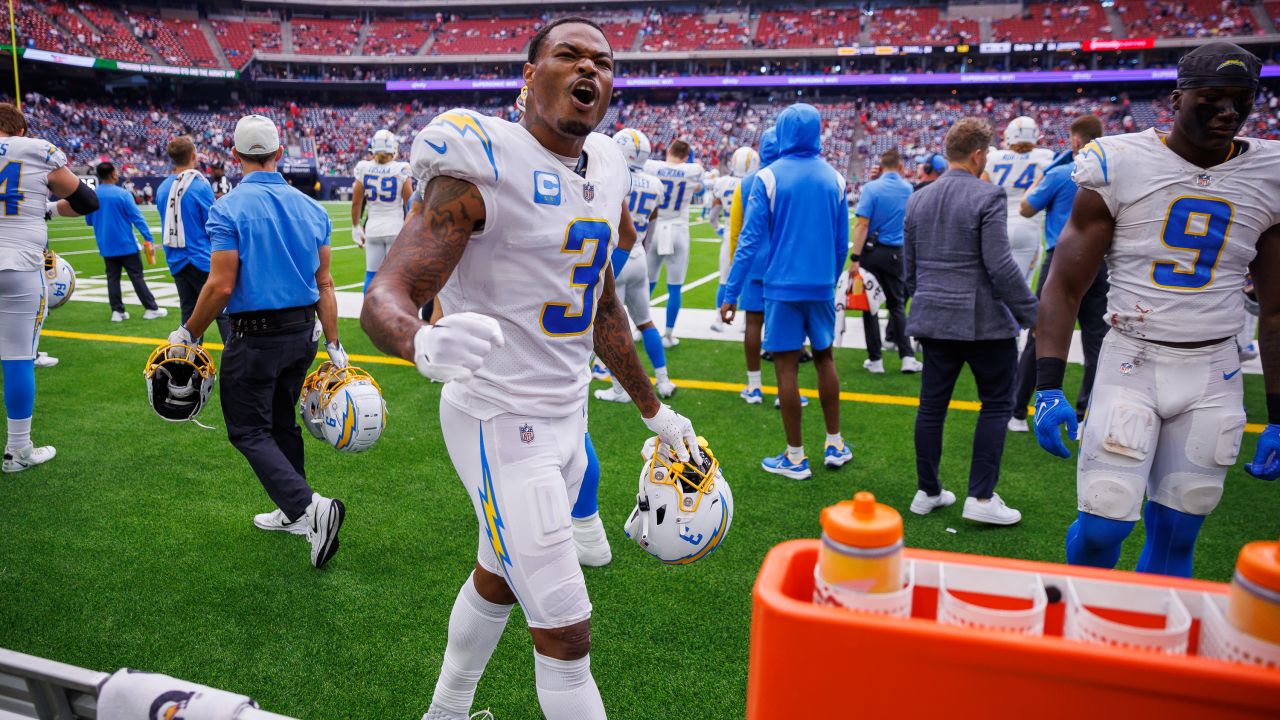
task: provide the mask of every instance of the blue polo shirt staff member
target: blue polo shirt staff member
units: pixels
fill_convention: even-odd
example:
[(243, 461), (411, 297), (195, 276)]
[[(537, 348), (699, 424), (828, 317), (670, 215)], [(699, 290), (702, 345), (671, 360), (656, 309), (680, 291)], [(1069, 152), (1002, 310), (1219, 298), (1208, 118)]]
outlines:
[[(1020, 212), (1023, 217), (1032, 217), (1041, 211), (1045, 212), (1045, 237), (1046, 251), (1039, 273), (1036, 292), (1038, 298), (1048, 276), (1056, 243), (1070, 215), (1077, 188), (1071, 177), (1074, 167), (1074, 154), (1104, 134), (1101, 119), (1087, 114), (1072, 121), (1069, 132), (1072, 151), (1058, 160), (1027, 193), (1022, 201)], [(1109, 286), (1106, 264), (1102, 262), (1092, 285), (1081, 300), (1078, 316), (1084, 360), (1084, 374), (1076, 405), (1077, 420), (1082, 422), (1093, 386), (1100, 349), (1109, 327), (1105, 319)], [(1034, 335), (1029, 335), (1019, 361), (1018, 380), (1012, 417), (1008, 425), (1010, 432), (1028, 432), (1028, 406), (1036, 384), (1036, 349)]]
[(222, 355), (220, 399), (230, 441), (246, 458), (278, 510), (254, 516), (254, 524), (261, 529), (304, 535), (310, 540), (312, 566), (321, 568), (338, 549), (338, 534), (346, 512), (342, 502), (316, 494), (305, 479), (303, 439), (296, 421), (296, 405), (304, 379), (317, 353), (317, 340), (322, 328), (330, 361), (339, 367), (347, 367), (347, 357), (338, 340), (337, 307), (330, 270), (330, 220), (324, 208), (288, 184), (275, 168), (282, 153), (278, 129), (268, 117), (249, 114), (238, 121), (234, 135), (235, 156), (243, 167), (243, 179), (237, 187), (211, 207), (206, 227), (211, 243), (210, 273), (190, 318), (168, 337), (171, 344), (192, 345), (224, 309), (230, 314), (232, 330)]
[[(889, 313), (889, 328), (902, 360), (901, 371), (905, 373), (917, 373), (923, 368), (915, 356), (913, 343), (905, 336), (906, 314), (906, 288), (903, 265), (904, 220), (908, 201), (914, 188), (900, 176), (902, 159), (898, 150), (890, 149), (880, 157), (881, 176), (863, 188), (855, 213), (855, 220), (852, 234), (850, 275), (857, 275), (860, 265), (873, 274), (882, 287)], [(868, 354), (863, 367), (873, 374), (883, 374), (882, 347), (878, 313), (865, 312), (863, 318)]]
[[(210, 242), (205, 226), (215, 198), (209, 182), (196, 168), (196, 148), (191, 137), (181, 136), (168, 142), (167, 153), (173, 165), (173, 173), (162, 182), (156, 192), (156, 200), (161, 220), (161, 236), (166, 258), (179, 298), (182, 322), (186, 322), (192, 313), (210, 270)], [(217, 321), (220, 334), (224, 340), (230, 336), (229, 321), (225, 313), (218, 316)]]
[(134, 233), (135, 229), (144, 237), (149, 260), (154, 264), (153, 238), (132, 194), (118, 185), (118, 172), (111, 162), (103, 162), (96, 166), (98, 210), (85, 216), (87, 225), (92, 226), (99, 251), (104, 260), (112, 323), (130, 319), (122, 298), (120, 279), (122, 269), (127, 273), (139, 302), (145, 307), (143, 318), (149, 320), (167, 316), (167, 311), (159, 307), (145, 282), (142, 263)]

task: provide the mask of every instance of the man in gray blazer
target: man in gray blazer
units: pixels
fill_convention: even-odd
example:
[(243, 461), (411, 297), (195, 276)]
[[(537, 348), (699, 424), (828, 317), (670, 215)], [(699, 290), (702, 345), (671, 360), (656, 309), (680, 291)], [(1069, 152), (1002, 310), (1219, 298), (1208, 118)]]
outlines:
[(1038, 302), (1013, 259), (1007, 234), (1007, 205), (1003, 188), (980, 180), (991, 141), (991, 126), (978, 118), (962, 118), (946, 135), (945, 148), (949, 168), (938, 180), (911, 196), (905, 218), (905, 278), (909, 293), (914, 298), (906, 331), (924, 345), (924, 363), (915, 437), (918, 489), (910, 510), (922, 515), (955, 502), (955, 494), (942, 488), (938, 477), (945, 417), (959, 373), (967, 362), (975, 378), (982, 406), (975, 431), (968, 492), (962, 517), (979, 522), (1009, 526), (1022, 518), (995, 493), (1017, 372), (1017, 337), (1020, 329), (1033, 325)]

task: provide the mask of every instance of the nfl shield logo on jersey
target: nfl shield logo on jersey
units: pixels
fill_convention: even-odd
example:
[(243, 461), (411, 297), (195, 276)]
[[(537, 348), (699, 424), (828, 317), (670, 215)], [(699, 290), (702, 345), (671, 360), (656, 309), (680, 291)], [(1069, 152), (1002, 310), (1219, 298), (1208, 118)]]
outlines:
[(533, 427), (529, 424), (524, 424), (519, 427), (521, 441), (526, 444), (531, 444), (534, 440), (535, 436)]
[(593, 183), (585, 183), (583, 187), (583, 199), (587, 202), (591, 202), (594, 200), (595, 190)]
[(1200, 187), (1208, 187), (1211, 183), (1211, 176), (1206, 173), (1202, 173), (1197, 176), (1197, 185)]

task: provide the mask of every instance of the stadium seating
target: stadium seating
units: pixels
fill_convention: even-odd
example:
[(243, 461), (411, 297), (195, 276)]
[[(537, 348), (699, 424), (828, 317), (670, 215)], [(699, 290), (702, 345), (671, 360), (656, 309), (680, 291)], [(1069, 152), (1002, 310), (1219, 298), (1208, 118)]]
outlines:
[(107, 58), (137, 62), (149, 62), (152, 58), (140, 41), (134, 29), (127, 27), (109, 6), (80, 2), (76, 8), (99, 30), (89, 38), (89, 45), (96, 55)]
[(427, 20), (380, 20), (369, 23), (362, 54), (372, 56), (415, 56), (430, 37), (435, 23)]
[(838, 47), (858, 44), (860, 28), (857, 9), (830, 9), (805, 12), (766, 12), (760, 17), (756, 37), (756, 46), (766, 48), (801, 47)]
[(196, 21), (170, 18), (161, 19), (139, 13), (126, 15), (127, 19), (141, 34), (142, 38), (150, 44), (167, 64), (203, 67), (218, 67), (218, 60)]
[(523, 49), (540, 24), (538, 20), (531, 18), (490, 18), (474, 20), (454, 20), (444, 25), (438, 33), (430, 52), (437, 55), (458, 54), (486, 54), (515, 53)]
[(1021, 15), (992, 23), (996, 41), (1020, 41), (1024, 42), (1082, 40), (1111, 37), (1111, 32), (1104, 11), (1096, 4), (1076, 3), (1031, 3)]
[[(27, 11), (16, 14), (18, 44), (23, 46), (73, 54), (84, 54), (76, 38), (77, 34), (87, 39), (90, 35), (79, 20), (73, 17), (74, 25), (59, 21), (64, 17), (70, 17), (62, 3), (35, 0)], [(10, 29), (8, 12), (0, 12), (0, 26), (7, 45)]]
[(1186, 0), (1179, 2), (1167, 2), (1163, 0), (1120, 0), (1116, 5), (1125, 23), (1127, 34), (1132, 37), (1207, 37), (1257, 34), (1264, 31), (1256, 25), (1252, 13), (1245, 3), (1232, 0)]
[(238, 69), (243, 67), (252, 59), (253, 53), (257, 50), (268, 52), (281, 52), (281, 35), (278, 21), (270, 20), (248, 20), (242, 21), (212, 20), (216, 36), (232, 66)]
[(360, 29), (360, 22), (355, 19), (326, 19), (295, 16), (292, 21), (293, 52), (297, 54), (310, 55), (344, 56), (353, 54), (356, 48)]
[(752, 38), (749, 23), (743, 22), (730, 23), (722, 19), (715, 22), (710, 21), (700, 14), (655, 14), (651, 16), (644, 30), (642, 48), (647, 51), (681, 51), (739, 49), (750, 47)]
[(878, 44), (900, 45), (907, 44), (943, 44), (979, 41), (979, 24), (976, 20), (963, 19), (943, 20), (938, 8), (934, 7), (889, 8), (875, 13), (869, 23), (872, 43)]

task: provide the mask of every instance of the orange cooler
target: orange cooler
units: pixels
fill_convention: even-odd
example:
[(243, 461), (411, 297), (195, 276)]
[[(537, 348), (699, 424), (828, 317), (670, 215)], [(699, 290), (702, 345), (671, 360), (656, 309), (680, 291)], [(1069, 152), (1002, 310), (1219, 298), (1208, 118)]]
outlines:
[(1235, 574), (1230, 586), (1228, 606), (1226, 616), (1231, 625), (1241, 632), (1273, 644), (1280, 644), (1280, 542), (1259, 541), (1245, 544), (1238, 557)]
[(903, 589), (903, 523), (900, 514), (894, 508), (876, 502), (873, 493), (863, 491), (857, 493), (852, 501), (844, 501), (824, 509), (821, 515), (822, 539), (818, 562), (818, 573), (823, 581), (836, 588), (865, 593), (883, 593), (896, 592)]

